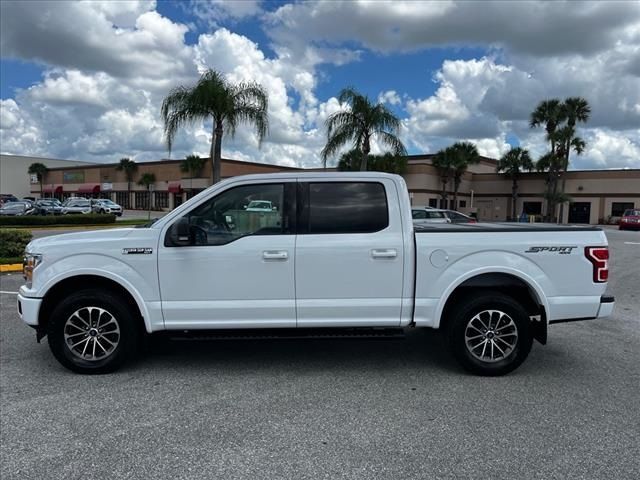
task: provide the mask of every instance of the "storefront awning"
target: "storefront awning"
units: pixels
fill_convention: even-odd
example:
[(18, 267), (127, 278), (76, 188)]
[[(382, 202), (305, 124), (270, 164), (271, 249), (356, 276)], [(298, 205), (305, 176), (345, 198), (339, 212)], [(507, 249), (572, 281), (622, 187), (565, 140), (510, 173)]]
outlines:
[(63, 193), (63, 185), (45, 185), (43, 188), (43, 193), (55, 194), (62, 193)]
[(82, 184), (78, 187), (77, 192), (80, 193), (100, 193), (100, 185), (98, 184)]
[(181, 183), (179, 181), (176, 181), (172, 182), (168, 182), (168, 191), (171, 193), (181, 193), (182, 191)]

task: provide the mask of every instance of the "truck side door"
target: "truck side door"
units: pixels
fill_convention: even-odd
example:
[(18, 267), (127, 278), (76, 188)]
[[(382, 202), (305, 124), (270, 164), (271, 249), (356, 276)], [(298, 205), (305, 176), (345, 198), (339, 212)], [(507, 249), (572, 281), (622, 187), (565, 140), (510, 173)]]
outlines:
[(319, 179), (307, 182), (299, 180), (298, 195), (298, 233), (296, 241), (296, 255), (295, 276), (298, 327), (363, 326), (396, 326), (400, 324), (403, 284), (404, 253), (401, 220), (395, 184), (387, 179), (343, 182)]
[[(200, 203), (165, 228), (159, 247), (158, 264), (160, 290), (165, 327), (169, 329), (292, 327), (296, 326), (294, 279), (296, 180), (249, 183), (233, 186)], [(181, 245), (174, 239), (181, 221), (183, 233), (188, 230), (188, 236), (182, 235)], [(250, 203), (259, 201), (270, 208), (248, 208)]]

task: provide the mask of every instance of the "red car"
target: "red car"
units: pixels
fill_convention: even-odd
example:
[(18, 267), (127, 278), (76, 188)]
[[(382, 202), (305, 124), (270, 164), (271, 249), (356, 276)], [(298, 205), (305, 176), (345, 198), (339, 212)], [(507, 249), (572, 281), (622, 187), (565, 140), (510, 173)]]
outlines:
[(640, 209), (627, 209), (624, 213), (619, 223), (619, 230), (640, 230)]

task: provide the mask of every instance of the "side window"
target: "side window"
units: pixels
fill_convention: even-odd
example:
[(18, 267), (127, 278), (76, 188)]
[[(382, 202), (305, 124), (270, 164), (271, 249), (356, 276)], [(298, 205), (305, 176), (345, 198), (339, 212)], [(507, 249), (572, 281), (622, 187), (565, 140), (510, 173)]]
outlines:
[(425, 211), (423, 210), (412, 210), (412, 218), (415, 219), (425, 219), (427, 216)]
[(223, 245), (246, 236), (257, 235), (277, 235), (287, 233), (284, 208), (284, 184), (256, 184), (231, 188), (195, 208), (176, 221), (168, 233), (181, 222), (187, 222), (189, 229), (189, 235), (191, 239), (191, 245)]
[(388, 205), (384, 186), (380, 183), (374, 182), (340, 182), (328, 183), (309, 183), (308, 218), (308, 234), (336, 234), (369, 233), (380, 231), (387, 227), (389, 223)]

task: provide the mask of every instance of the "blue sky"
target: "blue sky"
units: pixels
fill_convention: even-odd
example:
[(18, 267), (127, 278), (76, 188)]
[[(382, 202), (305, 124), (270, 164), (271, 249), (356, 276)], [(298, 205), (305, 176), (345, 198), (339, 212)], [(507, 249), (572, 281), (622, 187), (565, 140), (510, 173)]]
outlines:
[[(572, 168), (640, 168), (640, 14), (631, 2), (610, 2), (603, 6), (592, 2), (329, 2), (193, 1), (187, 2), (135, 0), (116, 2), (1, 2), (0, 150), (7, 153), (112, 162), (125, 155), (140, 161), (167, 158), (159, 112), (161, 100), (173, 86), (193, 84), (204, 67), (218, 69), (232, 81), (259, 80), (270, 94), (270, 134), (261, 147), (250, 128), (240, 128), (235, 138), (225, 138), (223, 153), (227, 157), (286, 165), (317, 166), (326, 135), (326, 117), (341, 108), (335, 98), (342, 87), (353, 86), (374, 100), (385, 102), (402, 120), (401, 136), (410, 153), (432, 153), (459, 139), (475, 142), (482, 154), (497, 158), (515, 144), (529, 149), (536, 158), (547, 149), (543, 132), (528, 127), (528, 114), (542, 99), (580, 95), (592, 104), (592, 118), (578, 130), (587, 143), (587, 151), (572, 161)], [(210, 136), (207, 122), (181, 130), (172, 157), (194, 153), (207, 154)], [(68, 29), (68, 18), (81, 27)]]

